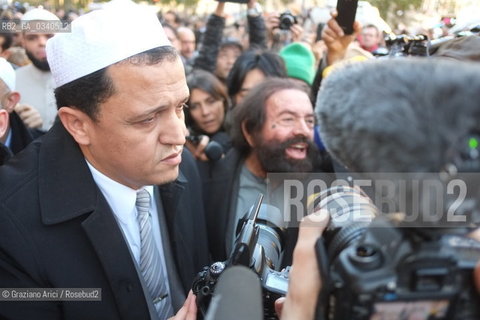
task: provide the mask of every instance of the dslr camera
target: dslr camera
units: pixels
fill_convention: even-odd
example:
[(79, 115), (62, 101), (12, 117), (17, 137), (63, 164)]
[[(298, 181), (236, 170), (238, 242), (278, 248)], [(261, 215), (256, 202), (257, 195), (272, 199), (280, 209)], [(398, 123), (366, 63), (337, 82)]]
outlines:
[(297, 24), (297, 18), (288, 10), (279, 15), (279, 21), (280, 19), (279, 25), (279, 29), (282, 30), (289, 30), (292, 25)]
[(218, 278), (225, 269), (231, 266), (238, 265), (246, 266), (255, 272), (260, 278), (263, 291), (264, 319), (277, 319), (274, 309), (274, 303), (277, 298), (286, 294), (288, 286), (288, 278), (289, 268), (279, 271), (284, 240), (284, 232), (281, 213), (276, 207), (261, 205), (264, 196), (260, 194), (257, 201), (250, 210), (244, 223), (240, 224), (241, 230), (237, 236), (233, 250), (230, 256), (226, 261), (216, 262), (209, 266), (204, 267), (202, 271), (197, 274), (192, 286), (192, 290), (196, 297), (197, 306), (201, 313), (205, 316), (217, 283)]
[[(316, 314), (316, 320), (372, 320), (376, 319), (403, 320), (413, 319), (418, 320), (467, 320), (480, 319), (479, 302), (480, 298), (474, 286), (473, 270), (480, 257), (480, 243), (466, 236), (466, 228), (414, 227), (406, 224), (395, 215), (377, 215), (378, 211), (371, 200), (362, 191), (348, 187), (337, 187), (328, 189), (316, 196), (312, 206), (316, 209), (325, 209), (329, 211), (331, 219), (330, 224), (337, 224), (336, 228), (328, 227), (322, 237), (316, 242), (316, 251), (323, 287), (318, 298)], [(352, 218), (338, 226), (336, 221), (343, 216), (353, 217), (362, 211), (362, 216), (376, 217), (370, 222), (354, 222)]]
[(376, 56), (401, 57), (408, 56), (420, 56), (425, 57), (430, 55), (430, 41), (427, 35), (419, 35), (411, 36), (403, 34), (401, 35), (392, 35), (385, 37), (385, 41), (387, 49), (382, 50), (380, 49), (372, 53)]

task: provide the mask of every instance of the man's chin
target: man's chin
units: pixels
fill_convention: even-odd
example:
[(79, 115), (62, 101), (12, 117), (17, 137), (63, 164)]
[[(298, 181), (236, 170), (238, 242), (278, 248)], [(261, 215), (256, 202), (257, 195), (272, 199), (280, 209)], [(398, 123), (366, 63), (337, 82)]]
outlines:
[(175, 166), (177, 167), (173, 168), (167, 172), (163, 172), (157, 175), (151, 184), (154, 185), (161, 185), (170, 183), (178, 179), (179, 173), (179, 166)]

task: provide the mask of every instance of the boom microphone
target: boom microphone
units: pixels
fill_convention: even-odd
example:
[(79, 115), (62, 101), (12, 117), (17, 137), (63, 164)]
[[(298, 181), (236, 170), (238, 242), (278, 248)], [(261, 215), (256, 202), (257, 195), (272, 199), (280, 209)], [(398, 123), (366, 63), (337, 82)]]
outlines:
[(262, 297), (259, 277), (252, 271), (246, 267), (242, 266), (233, 266), (226, 269), (221, 275), (215, 288), (215, 292), (211, 301), (210, 306), (206, 315), (205, 320), (236, 320), (240, 319), (259, 320), (263, 320), (263, 314)]
[(316, 105), (316, 111), (320, 126), (320, 133), (328, 151), (351, 171), (360, 172), (438, 172), (452, 161), (453, 151), (462, 142), (462, 138), (479, 131), (480, 117), (480, 65), (476, 64), (429, 58), (398, 58), (353, 64), (333, 73), (322, 83)]

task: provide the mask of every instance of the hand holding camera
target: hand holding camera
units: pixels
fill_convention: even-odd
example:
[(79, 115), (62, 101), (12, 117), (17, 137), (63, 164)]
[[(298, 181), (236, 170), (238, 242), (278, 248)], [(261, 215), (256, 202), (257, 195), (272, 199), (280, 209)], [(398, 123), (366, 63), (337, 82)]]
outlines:
[(319, 210), (305, 217), (300, 225), (299, 234), (293, 255), (293, 263), (290, 272), (290, 276), (289, 289), (286, 298), (282, 298), (278, 299), (275, 306), (277, 313), (282, 320), (299, 319), (314, 319), (318, 293), (322, 287), (322, 283), (319, 274), (317, 261), (314, 257), (316, 256), (315, 249), (315, 244), (322, 235), (329, 222), (329, 215), (327, 211), (323, 210)]

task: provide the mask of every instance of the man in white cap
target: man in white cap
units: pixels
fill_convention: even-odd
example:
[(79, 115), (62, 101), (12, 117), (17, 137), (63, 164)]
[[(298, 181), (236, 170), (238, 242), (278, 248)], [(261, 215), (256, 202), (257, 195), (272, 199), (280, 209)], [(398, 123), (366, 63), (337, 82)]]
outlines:
[[(16, 85), (17, 89), (22, 95), (21, 103), (32, 106), (38, 110), (43, 121), (42, 129), (46, 131), (51, 128), (55, 120), (57, 113), (56, 104), (54, 94), (54, 84), (48, 61), (46, 55), (46, 43), (49, 38), (53, 37), (54, 33), (49, 33), (29, 32), (26, 27), (21, 35), (21, 42), (29, 59), (33, 62), (16, 70), (17, 76)], [(22, 18), (22, 23), (43, 22), (45, 26), (53, 22), (60, 22), (59, 18), (52, 13), (42, 8), (34, 8), (26, 13)]]
[(205, 222), (199, 177), (192, 156), (183, 151), (186, 132), (183, 109), (189, 95), (181, 59), (168, 41), (156, 16), (128, 0), (119, 0), (74, 20), (71, 33), (58, 34), (47, 42), (47, 56), (53, 73), (60, 122), (30, 147), (0, 168), (0, 285), (12, 288), (85, 288), (85, 295), (98, 301), (66, 301), (0, 302), (0, 319), (166, 319), (176, 314), (175, 319), (196, 319), (195, 297), (191, 294), (184, 300), (195, 276), (209, 262)]
[(11, 64), (4, 59), (0, 57), (0, 108), (6, 111), (10, 114), (5, 133), (0, 134), (0, 143), (4, 144), (13, 154), (15, 154), (21, 151), (36, 138), (40, 136), (41, 132), (37, 130), (28, 128), (17, 112), (18, 108), (18, 103), (20, 99), (20, 94), (15, 89), (15, 72)]

